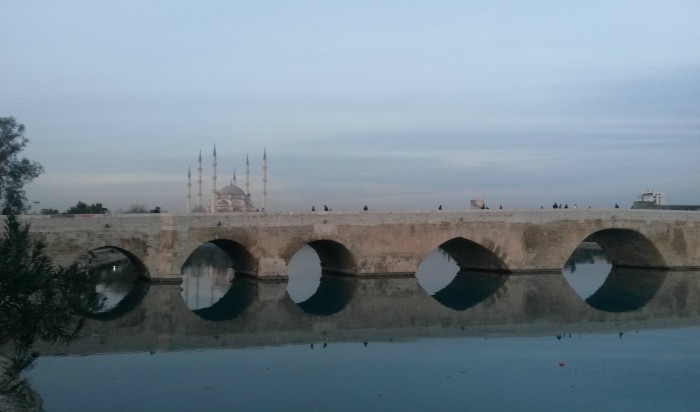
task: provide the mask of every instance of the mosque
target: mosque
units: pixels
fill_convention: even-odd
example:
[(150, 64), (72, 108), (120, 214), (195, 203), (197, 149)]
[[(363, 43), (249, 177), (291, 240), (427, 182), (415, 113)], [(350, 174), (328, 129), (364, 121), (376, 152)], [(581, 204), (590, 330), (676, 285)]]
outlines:
[(263, 180), (262, 207), (259, 209), (255, 207), (252, 201), (250, 191), (250, 170), (248, 156), (246, 156), (245, 187), (245, 191), (236, 185), (236, 175), (234, 170), (233, 178), (230, 184), (217, 191), (217, 160), (216, 147), (214, 147), (212, 165), (212, 195), (210, 200), (205, 206), (202, 202), (202, 158), (200, 150), (198, 162), (198, 182), (197, 202), (196, 206), (192, 208), (191, 200), (192, 196), (191, 190), (192, 186), (191, 176), (191, 172), (188, 168), (187, 183), (187, 194), (186, 213), (220, 213), (265, 211), (267, 191), (267, 159), (265, 149), (263, 155)]

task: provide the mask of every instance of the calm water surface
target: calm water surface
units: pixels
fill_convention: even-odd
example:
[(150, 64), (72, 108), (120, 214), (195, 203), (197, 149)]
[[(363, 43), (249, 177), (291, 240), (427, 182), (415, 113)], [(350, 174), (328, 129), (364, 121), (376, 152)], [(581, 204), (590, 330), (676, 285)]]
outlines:
[(141, 353), (76, 357), (44, 357), (30, 374), (32, 384), (44, 398), (47, 411), (135, 411), (326, 410), (594, 410), (663, 410), (686, 411), (697, 410), (697, 391), (700, 380), (700, 328), (629, 331), (620, 338), (617, 333), (576, 335), (560, 339), (550, 336), (541, 337), (428, 339), (412, 342), (382, 343), (356, 343), (301, 345), (249, 349), (162, 353)]
[[(327, 314), (307, 310), (318, 307), (322, 290), (333, 299), (335, 281), (322, 273), (318, 257), (310, 247), (303, 248), (290, 262), (286, 297), (280, 301), (280, 320), (268, 319), (269, 328), (297, 343), (242, 345), (202, 338), (202, 347), (189, 343), (195, 328), (177, 338), (190, 350), (137, 350), (131, 353), (110, 349), (110, 341), (130, 342), (118, 329), (113, 337), (94, 335), (85, 339), (103, 340), (105, 345), (89, 350), (76, 349), (83, 356), (44, 356), (27, 376), (44, 400), (46, 411), (104, 411), (357, 410), (669, 410), (686, 411), (697, 410), (697, 391), (700, 374), (700, 324), (694, 321), (699, 297), (678, 297), (681, 281), (670, 296), (655, 296), (665, 279), (652, 274), (645, 290), (632, 292), (632, 306), (594, 306), (607, 296), (630, 298), (623, 286), (629, 274), (613, 272), (601, 250), (588, 246), (576, 251), (562, 272), (565, 280), (559, 288), (573, 290), (563, 305), (579, 300), (559, 315), (522, 297), (541, 295), (542, 289), (524, 290), (531, 281), (461, 270), (447, 254), (436, 249), (418, 268), (415, 291), (410, 280), (383, 284), (398, 285), (386, 293), (401, 297), (401, 306), (393, 307), (375, 292), (368, 298), (363, 293), (370, 281), (352, 292), (347, 304), (335, 307)], [(236, 283), (231, 259), (206, 245), (193, 254), (184, 268), (180, 296), (187, 310), (200, 317), (223, 305)], [(110, 303), (102, 317), (136, 330), (127, 314), (146, 295), (132, 275), (120, 273), (113, 266), (99, 287), (106, 292)], [(231, 330), (234, 341), (239, 327), (242, 335), (266, 336), (267, 329), (254, 327), (256, 318), (242, 307), (224, 322), (197, 321), (198, 329)], [(491, 309), (514, 306), (514, 313), (500, 318), (519, 317), (518, 332), (498, 333), (485, 328), (482, 334), (475, 318), (488, 317)], [(415, 331), (398, 338), (382, 332), (383, 317)], [(368, 330), (353, 326), (362, 313), (378, 313), (375, 308), (383, 308), (381, 319), (368, 319)], [(549, 331), (564, 316), (574, 316), (588, 316), (586, 324), (565, 323), (565, 329)], [(157, 325), (172, 324), (169, 331), (193, 322), (177, 319), (174, 307), (172, 318), (158, 318)], [(132, 338), (158, 342), (176, 338), (150, 335), (146, 331)], [(300, 336), (285, 328), (295, 321), (306, 329)], [(662, 320), (677, 309), (686, 318)], [(462, 332), (465, 324), (469, 336), (438, 337)], [(128, 309), (120, 309), (120, 301), (128, 301)], [(220, 342), (224, 348), (213, 348), (211, 341)], [(469, 298), (459, 303), (459, 296), (466, 294)]]

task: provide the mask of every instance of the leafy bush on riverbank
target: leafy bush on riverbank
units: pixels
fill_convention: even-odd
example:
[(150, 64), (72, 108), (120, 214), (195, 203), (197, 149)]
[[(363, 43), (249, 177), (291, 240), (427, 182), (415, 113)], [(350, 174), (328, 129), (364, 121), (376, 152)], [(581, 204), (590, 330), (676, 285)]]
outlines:
[(104, 297), (95, 290), (96, 280), (86, 273), (77, 271), (73, 268), (56, 267), (44, 251), (44, 245), (40, 242), (31, 240), (29, 236), (29, 224), (21, 224), (14, 215), (7, 215), (5, 221), (4, 237), (0, 238), (0, 347), (7, 349), (11, 352), (6, 355), (10, 362), (4, 372), (5, 378), (16, 379), (22, 371), (31, 367), (39, 354), (33, 347), (36, 341), (68, 343), (76, 338), (84, 323), (84, 313), (99, 311), (104, 303)]

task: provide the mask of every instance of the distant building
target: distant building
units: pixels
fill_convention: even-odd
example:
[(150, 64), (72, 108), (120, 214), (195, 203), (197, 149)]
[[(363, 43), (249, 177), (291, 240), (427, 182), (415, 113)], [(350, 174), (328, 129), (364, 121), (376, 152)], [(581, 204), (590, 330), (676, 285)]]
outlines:
[(651, 190), (647, 190), (639, 196), (637, 200), (633, 202), (632, 209), (648, 209), (671, 210), (700, 210), (700, 205), (668, 205), (667, 202), (665, 193)]
[(647, 190), (639, 196), (638, 201), (648, 203), (652, 203), (657, 206), (663, 206), (667, 205), (666, 196), (664, 192), (653, 191), (651, 190)]
[[(245, 191), (236, 185), (236, 175), (234, 171), (233, 179), (230, 184), (218, 190), (216, 185), (217, 179), (217, 158), (216, 149), (214, 146), (212, 165), (212, 194), (211, 199), (206, 206), (202, 203), (202, 160), (200, 151), (198, 162), (198, 182), (197, 204), (193, 209), (191, 203), (191, 188), (192, 184), (190, 171), (188, 171), (188, 176), (187, 189), (188, 187), (186, 209), (187, 213), (196, 212), (219, 213), (242, 212), (250, 212), (259, 211), (254, 207), (249, 189), (250, 185), (249, 178), (250, 174), (248, 157), (246, 155), (246, 174)], [(267, 191), (267, 162), (266, 151), (264, 151), (263, 158), (263, 178), (262, 211), (265, 211)]]

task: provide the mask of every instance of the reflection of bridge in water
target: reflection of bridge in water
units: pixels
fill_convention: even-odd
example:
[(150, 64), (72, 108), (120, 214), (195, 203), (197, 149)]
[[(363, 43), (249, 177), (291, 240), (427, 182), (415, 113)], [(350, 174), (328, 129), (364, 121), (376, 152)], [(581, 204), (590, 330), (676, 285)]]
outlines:
[(139, 304), (119, 313), (89, 321), (83, 333), (84, 338), (67, 347), (41, 348), (46, 353), (72, 353), (77, 354), (138, 351), (164, 351), (224, 347), (243, 347), (303, 343), (349, 341), (384, 341), (457, 336), (488, 336), (626, 331), (638, 329), (700, 325), (700, 271), (665, 271), (625, 269), (614, 269), (598, 291), (585, 302), (574, 292), (561, 274), (482, 274), (474, 277), (465, 272), (455, 278), (451, 294), (429, 296), (418, 284), (415, 277), (325, 277), (317, 293), (308, 301), (298, 305), (293, 303), (286, 292), (287, 283), (235, 280), (227, 295), (211, 307), (193, 312), (188, 309), (182, 297), (179, 285), (157, 284), (141, 292)]

